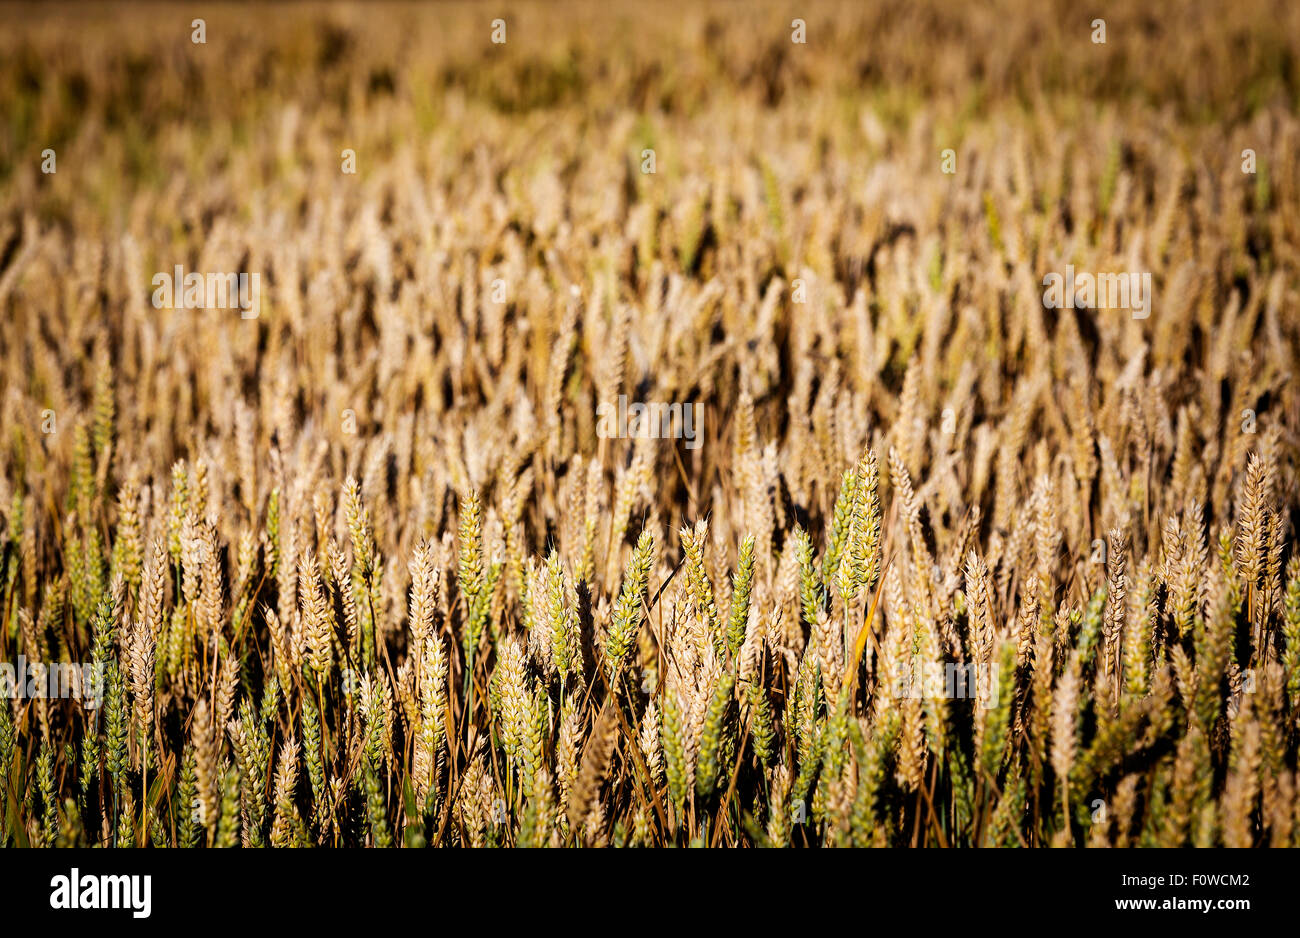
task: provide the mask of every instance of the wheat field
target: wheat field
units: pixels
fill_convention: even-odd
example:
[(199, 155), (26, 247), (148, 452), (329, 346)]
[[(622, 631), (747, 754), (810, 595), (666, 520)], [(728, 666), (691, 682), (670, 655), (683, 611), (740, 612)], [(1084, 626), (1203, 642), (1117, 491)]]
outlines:
[[(899, 6), (799, 3), (242, 6), (10, 6), (0, 9), (0, 684), (0, 846), (1300, 846), (1300, 557), (1297, 553), (1300, 307), (1300, 6), (1250, 0), (1103, 12), (1105, 43), (1078, 4), (1007, 0), (977, 10), (931, 0)], [(186, 286), (193, 274), (248, 275), (256, 304)]]

